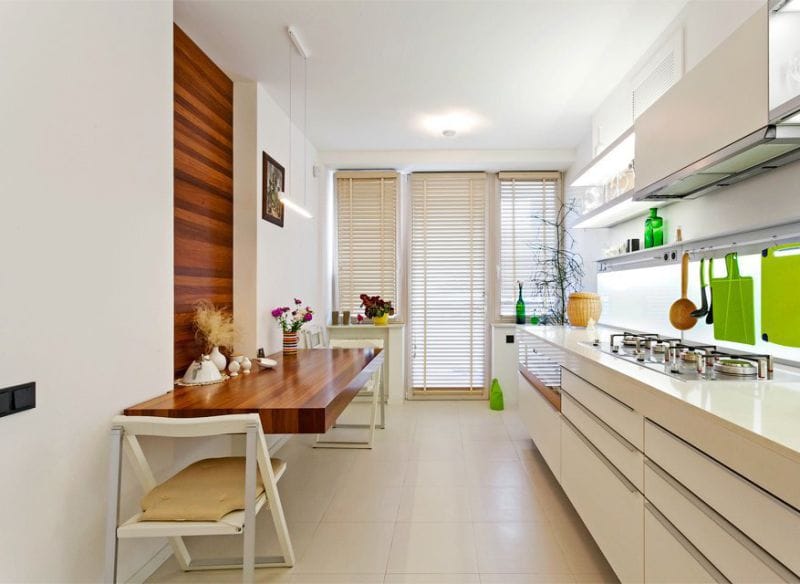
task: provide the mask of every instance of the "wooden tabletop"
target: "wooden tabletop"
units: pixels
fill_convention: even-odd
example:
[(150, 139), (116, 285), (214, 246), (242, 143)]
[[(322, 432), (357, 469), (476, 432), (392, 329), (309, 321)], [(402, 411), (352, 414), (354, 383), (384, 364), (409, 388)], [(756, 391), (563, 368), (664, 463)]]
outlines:
[(123, 414), (171, 417), (196, 417), (240, 413), (260, 413), (264, 433), (324, 433), (331, 428), (346, 407), (383, 362), (383, 355), (379, 349), (336, 349), (299, 350), (297, 355), (284, 356), (281, 352), (269, 356), (278, 362), (274, 369), (262, 369), (254, 362), (252, 372), (234, 377), (216, 384), (192, 387), (176, 387), (173, 391), (125, 409)]

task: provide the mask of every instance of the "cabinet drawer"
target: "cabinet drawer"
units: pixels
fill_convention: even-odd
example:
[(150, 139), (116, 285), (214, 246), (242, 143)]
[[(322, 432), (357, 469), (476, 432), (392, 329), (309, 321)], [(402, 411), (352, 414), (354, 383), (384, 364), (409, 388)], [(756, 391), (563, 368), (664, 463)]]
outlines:
[(562, 373), (562, 389), (568, 393), (637, 448), (643, 451), (643, 417), (629, 406), (565, 369)]
[(562, 414), (572, 422), (584, 436), (588, 438), (596, 448), (600, 450), (609, 460), (620, 471), (641, 491), (643, 490), (643, 455), (637, 448), (577, 400), (563, 390), (562, 395)]
[(562, 487), (613, 569), (622, 582), (642, 582), (644, 573), (643, 560), (643, 496), (567, 419), (562, 417)]
[(648, 460), (645, 470), (645, 490), (648, 500), (731, 582), (757, 583), (780, 582), (791, 577), (778, 563), (718, 514), (662, 469)]
[(561, 413), (533, 387), (521, 374), (519, 380), (518, 406), (523, 423), (528, 430), (539, 451), (558, 481), (560, 479), (561, 439)]
[(645, 582), (649, 584), (674, 584), (678, 582), (686, 584), (725, 582), (725, 578), (702, 555), (651, 503), (645, 502), (644, 540), (645, 544), (644, 564), (645, 568)]
[(648, 420), (645, 425), (646, 455), (684, 486), (796, 574), (800, 574), (800, 514), (796, 510), (687, 443)]

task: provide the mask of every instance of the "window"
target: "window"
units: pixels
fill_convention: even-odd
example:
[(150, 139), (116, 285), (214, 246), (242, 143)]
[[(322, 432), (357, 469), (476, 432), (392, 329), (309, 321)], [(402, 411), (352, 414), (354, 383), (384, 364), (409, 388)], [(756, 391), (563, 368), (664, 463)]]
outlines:
[(394, 172), (354, 172), (336, 172), (337, 257), (336, 286), (337, 309), (350, 311), (354, 315), (361, 310), (360, 294), (379, 295), (384, 299), (393, 301), (397, 308), (397, 230), (398, 174)]
[(482, 394), (485, 387), (486, 289), (486, 176), (482, 173), (416, 173), (411, 176), (412, 219), (411, 238), (410, 305), (412, 358), (411, 367), (412, 385), (415, 393), (456, 391)]
[(536, 277), (538, 260), (547, 249), (556, 246), (560, 234), (552, 223), (556, 220), (561, 197), (561, 174), (556, 172), (522, 173), (503, 173), (498, 174), (500, 203), (499, 224), (500, 236), (498, 310), (496, 315), (500, 320), (513, 321), (518, 294), (517, 281), (523, 281), (523, 296), (527, 314), (539, 314), (544, 307), (545, 299), (536, 295), (535, 287), (531, 280)]

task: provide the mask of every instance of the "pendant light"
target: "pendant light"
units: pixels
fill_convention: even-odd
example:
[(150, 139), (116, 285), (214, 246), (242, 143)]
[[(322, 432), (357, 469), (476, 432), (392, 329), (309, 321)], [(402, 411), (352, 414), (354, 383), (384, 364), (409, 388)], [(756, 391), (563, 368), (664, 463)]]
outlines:
[(290, 93), (289, 116), (289, 143), (290, 147), (289, 160), (290, 173), (292, 168), (293, 120), (292, 112), (293, 96), (293, 70), (292, 65), (294, 49), (303, 57), (304, 71), (304, 84), (303, 88), (304, 98), (303, 139), (303, 204), (288, 197), (285, 192), (280, 193), (280, 200), (289, 209), (306, 218), (314, 218), (307, 206), (307, 140), (306, 136), (307, 128), (307, 109), (308, 96), (307, 87), (308, 77), (307, 73), (309, 53), (301, 42), (294, 28), (290, 26), (287, 31), (291, 44), (289, 48), (289, 87)]

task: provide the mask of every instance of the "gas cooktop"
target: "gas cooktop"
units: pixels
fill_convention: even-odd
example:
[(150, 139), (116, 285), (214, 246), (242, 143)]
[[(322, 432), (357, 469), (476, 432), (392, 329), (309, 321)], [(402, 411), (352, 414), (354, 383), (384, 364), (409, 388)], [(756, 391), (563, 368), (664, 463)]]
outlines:
[(800, 382), (800, 371), (782, 367), (776, 367), (772, 356), (728, 351), (721, 349), (714, 345), (686, 342), (679, 339), (648, 333), (621, 332), (611, 335), (607, 344), (598, 339), (593, 342), (582, 342), (581, 344), (593, 347), (602, 352), (683, 381), (743, 381), (750, 380), (767, 381), (774, 380)]

